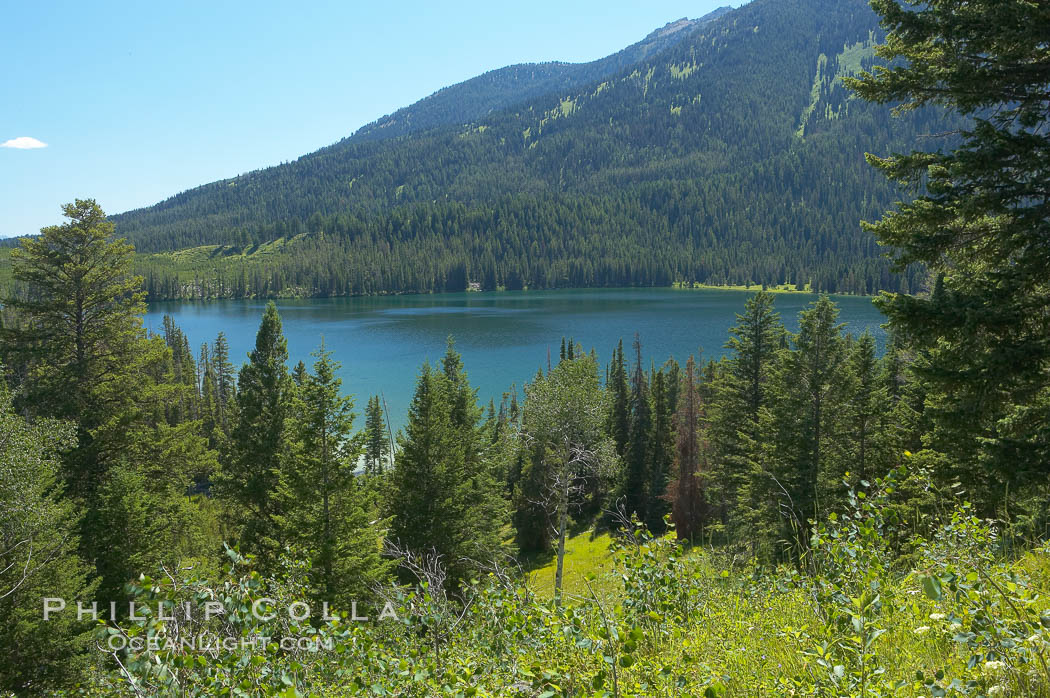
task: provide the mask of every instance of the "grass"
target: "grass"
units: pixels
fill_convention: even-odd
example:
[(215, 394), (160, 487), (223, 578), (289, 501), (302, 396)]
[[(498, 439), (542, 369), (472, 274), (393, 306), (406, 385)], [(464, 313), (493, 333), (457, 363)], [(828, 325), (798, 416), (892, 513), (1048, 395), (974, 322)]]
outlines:
[[(683, 282), (675, 282), (671, 288), (690, 290), (721, 290), (752, 291), (756, 292), (763, 289), (762, 284), (738, 285), (717, 285), (694, 282), (691, 285)], [(774, 293), (813, 293), (810, 284), (806, 284), (800, 289), (793, 284), (786, 284), (768, 285), (765, 286), (765, 290)]]
[[(826, 568), (816, 580), (785, 569), (758, 568), (728, 549), (698, 547), (682, 553), (665, 538), (623, 547), (614, 558), (610, 553), (611, 536), (587, 530), (567, 540), (565, 607), (554, 610), (549, 603), (555, 567), (552, 557), (535, 558), (529, 576), (535, 596), (524, 595), (518, 587), (493, 586), (465, 610), (418, 598), (415, 614), (403, 609), (408, 624), (357, 625), (342, 651), (303, 655), (287, 673), (307, 681), (297, 695), (344, 696), (370, 695), (429, 696), (651, 696), (665, 698), (682, 695), (759, 698), (818, 696), (845, 698), (975, 696), (1050, 698), (1050, 690), (1037, 664), (1013, 652), (1013, 663), (988, 662), (959, 640), (960, 631), (986, 623), (972, 614), (974, 594), (930, 600), (919, 577), (902, 568), (879, 577), (880, 604), (868, 619), (885, 634), (869, 636), (864, 685), (858, 682), (857, 649), (864, 640), (841, 609), (871, 587), (861, 577), (839, 576), (837, 564)], [(1050, 558), (1043, 549), (994, 563), (991, 574), (1022, 573), (1039, 593), (1028, 596), (1042, 613), (1050, 580)], [(292, 659), (276, 654), (266, 660), (278, 676)], [(246, 666), (234, 653), (219, 657), (230, 667)], [(229, 673), (230, 684), (244, 686), (243, 674)], [(589, 599), (587, 579), (592, 576), (597, 599)], [(616, 693), (611, 692), (611, 667), (616, 667)], [(112, 674), (108, 688), (125, 680), (122, 675)], [(1008, 608), (989, 606), (996, 615), (1010, 614)], [(110, 690), (87, 695), (116, 695)], [(179, 674), (192, 686), (191, 674)], [(453, 629), (430, 633), (429, 627)]]
[[(669, 617), (660, 623), (659, 632), (646, 635), (640, 659), (658, 666), (678, 657), (693, 658), (686, 672), (697, 676), (708, 674), (724, 683), (730, 696), (806, 695), (804, 687), (793, 693), (792, 684), (803, 676), (802, 687), (828, 673), (807, 656), (829, 633), (840, 632), (831, 617), (823, 616), (810, 592), (789, 582), (784, 586), (771, 582), (775, 574), (767, 570), (757, 585), (749, 584), (739, 570), (728, 579), (720, 569), (725, 560), (712, 551), (697, 549), (683, 557), (682, 583), (696, 587), (702, 600), (689, 615), (673, 623)], [(934, 622), (930, 615), (945, 608), (925, 598), (916, 577), (899, 577), (883, 590), (888, 605), (879, 622), (887, 634), (877, 642), (874, 665), (884, 667), (892, 678), (905, 680), (897, 695), (918, 697), (930, 693), (913, 680), (919, 670), (929, 677), (942, 669), (950, 677), (966, 676), (969, 651), (954, 640), (946, 622)], [(597, 579), (591, 583), (610, 608), (624, 601), (619, 572), (608, 550), (610, 539), (607, 534), (595, 537), (588, 531), (568, 539), (565, 563), (565, 587), (570, 604), (589, 606), (586, 580), (590, 574)], [(1037, 588), (1045, 590), (1050, 582), (1050, 561), (1045, 554), (1034, 550), (1012, 565), (1025, 571)], [(556, 562), (550, 558), (530, 572), (530, 580), (541, 599), (551, 596)], [(1003, 695), (1018, 695), (1005, 674), (992, 682), (1002, 681)], [(634, 696), (644, 694), (645, 678), (625, 693)], [(638, 678), (624, 671), (624, 685)]]
[(836, 57), (838, 64), (836, 79), (859, 74), (862, 70), (863, 61), (875, 56), (874, 38), (870, 33), (868, 40), (845, 46), (842, 52)]
[[(610, 576), (613, 571), (613, 561), (609, 551), (610, 537), (608, 532), (595, 536), (593, 531), (586, 531), (567, 539), (564, 566), (564, 589), (567, 594), (578, 596), (588, 595), (587, 579), (592, 575), (596, 578), (591, 584), (603, 591), (609, 591), (614, 584)], [(533, 561), (534, 567), (528, 574), (529, 582), (537, 593), (544, 597), (551, 597), (553, 593), (557, 559), (553, 556), (546, 557)]]
[(178, 265), (199, 264), (211, 261), (228, 260), (232, 261), (277, 254), (284, 252), (300, 239), (304, 238), (307, 234), (300, 234), (292, 238), (280, 238), (256, 245), (237, 246), (231, 245), (207, 245), (182, 249), (174, 251), (140, 255), (140, 260), (157, 262), (162, 261), (174, 263)]
[[(695, 606), (684, 618), (665, 617), (652, 635), (647, 633), (639, 660), (658, 666), (678, 657), (693, 658), (686, 672), (698, 679), (705, 674), (723, 682), (731, 696), (805, 695), (805, 687), (791, 694), (792, 684), (801, 678), (801, 686), (814, 686), (808, 682), (825, 680), (827, 672), (813, 661), (812, 652), (828, 636), (849, 644), (829, 608), (822, 607), (805, 584), (800, 586), (784, 577), (782, 583), (773, 582), (781, 573), (768, 570), (748, 581), (755, 569), (722, 571), (728, 560), (716, 550), (694, 549), (683, 556), (677, 572), (682, 584), (696, 589)], [(930, 677), (943, 670), (948, 677), (974, 676), (967, 664), (971, 652), (954, 640), (948, 621), (934, 620), (953, 603), (938, 604), (924, 597), (919, 578), (899, 573), (882, 590), (886, 606), (878, 621), (886, 635), (876, 643), (872, 667), (884, 667), (893, 680), (903, 680), (897, 695), (917, 697), (930, 694), (915, 678), (919, 671)], [(624, 602), (621, 572), (609, 550), (611, 536), (585, 531), (566, 540), (565, 589), (568, 604), (590, 608), (588, 581), (608, 608)], [(1000, 563), (1023, 572), (1037, 589), (1050, 589), (1050, 560), (1044, 551), (1030, 551), (1017, 561)], [(556, 564), (553, 556), (535, 560), (528, 580), (540, 599), (551, 598)], [(980, 681), (998, 685), (1003, 695), (1046, 695), (1042, 692), (1020, 693), (1009, 675), (991, 676), (986, 671)], [(645, 693), (646, 679), (624, 672), (624, 683), (639, 677), (633, 696)], [(570, 662), (586, 662), (580, 656)]]
[(804, 138), (806, 124), (820, 100), (823, 75), (828, 63), (827, 56), (822, 53), (818, 57), (815, 77), (811, 90), (811, 102), (802, 113), (796, 135), (800, 138)]

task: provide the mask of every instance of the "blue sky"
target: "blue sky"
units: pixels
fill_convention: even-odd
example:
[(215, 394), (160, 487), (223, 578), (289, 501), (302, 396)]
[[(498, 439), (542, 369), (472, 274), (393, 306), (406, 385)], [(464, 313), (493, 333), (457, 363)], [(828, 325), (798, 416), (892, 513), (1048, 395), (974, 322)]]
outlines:
[(28, 233), (61, 220), (59, 205), (75, 198), (94, 197), (111, 214), (151, 204), (194, 186), (293, 159), (351, 134), (359, 127), (450, 84), (511, 63), (554, 60), (585, 61), (608, 55), (638, 40), (657, 27), (684, 16), (698, 17), (732, 0), (634, 0), (630, 2), (534, 0), (528, 3), (480, 2), (278, 2), (274, 1), (60, 2), (17, 0), (0, 6), (0, 176), (0, 237)]

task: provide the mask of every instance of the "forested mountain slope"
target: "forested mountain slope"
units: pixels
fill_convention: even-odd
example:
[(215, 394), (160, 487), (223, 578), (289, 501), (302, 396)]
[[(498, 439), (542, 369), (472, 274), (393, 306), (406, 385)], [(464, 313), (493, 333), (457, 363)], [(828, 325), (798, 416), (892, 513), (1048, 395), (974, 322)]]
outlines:
[(695, 20), (683, 18), (654, 31), (641, 41), (608, 57), (586, 63), (551, 62), (513, 65), (491, 71), (444, 89), (361, 128), (348, 139), (359, 142), (390, 138), (449, 124), (462, 124), (477, 120), (495, 111), (515, 106), (534, 98), (557, 92), (568, 91), (616, 73), (668, 48), (689, 35), (693, 29), (730, 11), (730, 7), (723, 7)]
[(380, 141), (350, 138), (287, 164), (199, 187), (152, 207), (114, 217), (119, 228), (142, 252), (163, 252), (142, 262), (152, 296), (327, 294), (461, 290), (472, 280), (487, 288), (631, 285), (665, 285), (678, 281), (717, 283), (810, 283), (821, 290), (861, 292), (916, 287), (919, 272), (895, 277), (858, 220), (877, 218), (899, 195), (866, 164), (862, 154), (940, 145), (920, 135), (945, 131), (948, 125), (924, 112), (893, 120), (885, 109), (851, 100), (838, 79), (872, 64), (878, 22), (864, 0), (756, 0), (690, 30), (689, 36), (660, 53), (584, 87), (546, 95), (464, 125), (448, 125)]

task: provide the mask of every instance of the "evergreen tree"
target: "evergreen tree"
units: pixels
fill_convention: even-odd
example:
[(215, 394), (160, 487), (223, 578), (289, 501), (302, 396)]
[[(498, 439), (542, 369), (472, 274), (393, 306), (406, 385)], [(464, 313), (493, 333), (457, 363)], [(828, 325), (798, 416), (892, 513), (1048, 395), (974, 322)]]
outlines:
[(308, 372), (305, 363), (301, 360), (299, 360), (291, 371), (291, 378), (297, 390), (303, 388), (306, 384), (308, 377)]
[(168, 407), (168, 421), (173, 425), (198, 418), (196, 401), (198, 397), (199, 379), (193, 357), (189, 347), (188, 339), (170, 316), (166, 315), (162, 319), (164, 340), (171, 353), (170, 366), (171, 376), (167, 381), (190, 389), (178, 391), (176, 398)]
[(625, 453), (629, 439), (631, 414), (627, 372), (623, 351), (623, 343), (621, 339), (614, 351), (607, 381), (611, 395), (611, 413), (609, 430), (616, 445), (617, 454), (622, 457)]
[[(13, 255), (14, 272), (32, 291), (16, 303), (18, 322), (7, 330), (26, 379), (20, 387), (27, 410), (38, 415), (75, 419), (78, 427), (76, 446), (63, 454), (66, 491), (84, 508), (79, 539), (82, 557), (94, 565), (101, 578), (99, 592), (108, 600), (119, 600), (125, 583), (156, 563), (175, 564), (209, 547), (198, 505), (187, 497), (194, 477), (206, 477), (215, 467), (215, 457), (200, 434), (200, 423), (192, 420), (196, 395), (196, 369), (185, 338), (172, 322), (166, 323), (172, 347), (161, 337), (148, 337), (142, 325), (142, 294), (136, 290), (141, 280), (130, 275), (132, 250), (124, 241), (111, 239), (112, 226), (94, 200), (78, 201), (63, 208), (70, 223), (43, 229), (39, 237), (27, 239)], [(164, 535), (150, 536), (143, 525), (122, 529), (126, 511), (123, 503), (149, 511), (149, 523)], [(123, 484), (143, 482), (142, 496), (130, 496)], [(178, 350), (178, 378), (174, 350)]]
[(892, 413), (892, 407), (887, 387), (883, 379), (881, 367), (876, 357), (876, 349), (874, 337), (866, 331), (850, 348), (848, 360), (851, 383), (845, 418), (846, 431), (842, 436), (848, 440), (848, 464), (855, 484), (859, 481), (885, 476), (894, 458), (890, 432)]
[(649, 465), (649, 481), (647, 485), (646, 518), (644, 522), (650, 531), (659, 535), (665, 531), (664, 516), (669, 512), (668, 485), (673, 463), (675, 446), (673, 430), (673, 414), (669, 409), (668, 391), (666, 384), (668, 380), (663, 371), (657, 371), (654, 375), (652, 386), (653, 404), (651, 433), (649, 440), (651, 447), (651, 455)]
[(618, 499), (622, 498), (627, 514), (636, 513), (644, 522), (648, 518), (647, 504), (649, 497), (650, 466), (652, 454), (650, 440), (652, 429), (652, 410), (647, 380), (642, 363), (640, 339), (636, 336), (634, 343), (635, 357), (631, 379), (629, 439), (623, 459), (623, 472), (621, 485), (617, 493)]
[(333, 602), (341, 609), (349, 609), (352, 601), (363, 596), (385, 576), (387, 566), (380, 558), (379, 533), (369, 522), (372, 517), (353, 474), (363, 450), (361, 439), (352, 435), (354, 418), (352, 397), (340, 395), (341, 380), (335, 375), (341, 365), (332, 359), (322, 340), (311, 374), (305, 377), (299, 393), (298, 418), (293, 427), (296, 438), (296, 451), (289, 467), (282, 469), (279, 490), (281, 523), (285, 530), (283, 538), (311, 561), (311, 581), (317, 598)]
[(211, 561), (220, 551), (220, 541), (211, 537), (215, 522), (209, 519), (198, 498), (189, 495), (195, 481), (209, 478), (217, 467), (215, 452), (208, 449), (206, 440), (199, 435), (200, 422), (189, 422), (175, 426), (139, 424), (129, 435), (127, 447), (114, 462), (98, 485), (96, 497), (85, 514), (85, 534), (90, 543), (88, 550), (100, 576), (99, 596), (104, 602), (122, 598), (125, 585), (143, 573), (152, 574), (162, 567), (169, 569)]
[(236, 404), (236, 375), (229, 357), (228, 344), (224, 333), (220, 331), (213, 345), (212, 358), (212, 364), (214, 368), (216, 388), (215, 399), (218, 425), (227, 436), (231, 433), (233, 421), (231, 413), (234, 409)]
[(758, 414), (761, 407), (767, 403), (767, 393), (774, 362), (775, 353), (781, 345), (785, 330), (774, 308), (774, 295), (767, 291), (759, 291), (746, 302), (744, 315), (737, 315), (737, 325), (730, 329), (731, 337), (725, 347), (733, 352), (733, 358), (729, 363), (729, 381), (735, 384), (739, 400), (745, 410), (743, 415), (753, 438), (757, 437)]
[(758, 488), (752, 486), (752, 479), (767, 477), (758, 472), (763, 444), (760, 432), (761, 410), (769, 405), (769, 393), (786, 331), (774, 309), (774, 294), (761, 290), (746, 302), (744, 313), (736, 315), (736, 325), (730, 328), (730, 338), (725, 347), (733, 353), (725, 362), (725, 370), (721, 380), (707, 379), (704, 384), (714, 388), (712, 396), (717, 406), (713, 418), (712, 433), (718, 458), (710, 483), (721, 518), (737, 535), (752, 524), (757, 503), (753, 498)]
[(377, 475), (382, 474), (387, 464), (390, 452), (387, 430), (384, 420), (384, 415), (379, 396), (374, 396), (369, 399), (366, 411), (365, 440), (365, 461), (366, 473), (370, 475)]
[(27, 287), (28, 293), (8, 299), (6, 304), (17, 311), (18, 323), (4, 329), (11, 357), (25, 379), (20, 386), (21, 404), (34, 414), (73, 420), (78, 424), (77, 447), (65, 457), (67, 482), (74, 493), (87, 498), (105, 470), (107, 445), (95, 443), (98, 429), (128, 409), (136, 394), (129, 375), (140, 361), (144, 304), (140, 278), (130, 274), (133, 252), (130, 244), (112, 237), (113, 227), (94, 199), (78, 200), (62, 207), (67, 223), (42, 229), (39, 236), (22, 238), (20, 247), (10, 252), (13, 277)]
[(888, 416), (892, 438), (900, 451), (907, 450), (918, 453), (923, 447), (923, 436), (932, 432), (930, 421), (925, 413), (926, 395), (927, 391), (924, 383), (919, 381), (913, 368), (916, 361), (914, 353), (903, 345), (897, 333), (891, 331), (886, 352), (880, 363), (880, 380), (887, 396), (892, 413)]
[(203, 343), (200, 348), (198, 363), (198, 371), (200, 375), (200, 401), (199, 412), (202, 424), (202, 433), (208, 440), (211, 447), (217, 450), (225, 448), (222, 444), (224, 435), (219, 427), (218, 418), (218, 408), (216, 403), (217, 383), (207, 343)]
[(129, 376), (138, 376), (134, 409), (124, 413), (123, 421), (98, 431), (98, 443), (119, 444), (119, 448), (108, 454), (107, 467), (88, 506), (84, 520), (85, 553), (90, 555), (100, 576), (99, 595), (104, 599), (119, 599), (126, 583), (140, 574), (154, 572), (161, 566), (171, 569), (216, 554), (219, 541), (209, 538), (212, 527), (199, 497), (191, 495), (201, 482), (207, 482), (217, 470), (217, 454), (211, 448), (201, 419), (192, 419), (199, 410), (197, 380), (198, 372), (183, 331), (169, 320), (165, 329), (165, 339), (155, 337), (139, 345), (155, 357), (145, 364), (127, 367)]
[(673, 424), (673, 417), (676, 413), (678, 409), (678, 399), (682, 385), (682, 380), (681, 367), (675, 359), (671, 357), (664, 364), (661, 369), (665, 375), (664, 385), (666, 393), (667, 411), (671, 415)]
[(287, 465), (291, 448), (287, 426), (294, 386), (287, 367), (287, 344), (282, 332), (282, 323), (275, 304), (271, 301), (264, 312), (256, 338), (255, 346), (239, 374), (237, 394), (237, 422), (231, 435), (230, 452), (219, 483), (219, 491), (233, 506), (233, 512), (240, 529), (239, 538), (243, 552), (257, 554), (264, 569), (274, 564), (283, 544), (277, 521), (282, 513), (274, 496), (283, 470)]
[(442, 361), (443, 386), (447, 394), (451, 425), (462, 448), (464, 479), (460, 486), (466, 489), (470, 510), (465, 518), (471, 549), (471, 559), (488, 563), (502, 551), (505, 539), (509, 539), (509, 507), (503, 494), (502, 479), (498, 476), (501, 465), (498, 461), (486, 457), (480, 426), (482, 410), (477, 405), (476, 390), (471, 387), (460, 354), (456, 352), (453, 339), (448, 337), (447, 349)]
[(1050, 136), (1045, 127), (1050, 114), (1050, 86), (1046, 66), (1046, 28), (1050, 23), (1050, 5), (1044, 2), (1015, 2), (930, 0), (909, 8), (892, 0), (875, 0), (872, 4), (889, 33), (877, 53), (891, 64), (847, 82), (863, 98), (882, 104), (897, 104), (898, 113), (932, 104), (971, 117), (954, 148), (882, 158), (869, 155), (869, 161), (891, 179), (906, 184), (924, 183), (926, 188), (869, 228), (893, 253), (898, 268), (917, 262), (932, 271), (931, 293), (922, 297), (898, 293), (878, 302), (903, 340), (922, 355), (912, 366), (928, 389), (925, 412), (935, 427), (927, 443), (950, 457), (954, 470), (943, 473), (949, 482), (959, 479), (986, 513), (1026, 484), (1045, 482), (1050, 469), (1050, 276), (1050, 256), (1046, 252), (1046, 232), (1050, 217), (1045, 201), (1045, 183), (1050, 175)]
[(847, 344), (841, 333), (842, 325), (837, 323), (838, 310), (834, 303), (825, 295), (799, 314), (800, 331), (794, 338), (794, 348), (782, 363), (777, 382), (777, 393), (772, 402), (775, 461), (773, 472), (776, 487), (787, 501), (780, 501), (794, 516), (792, 530), (785, 532), (785, 537), (792, 539), (803, 550), (807, 546), (809, 522), (817, 520), (833, 509), (841, 493), (840, 481), (849, 467), (843, 449), (844, 414), (848, 395)]
[(471, 495), (464, 463), (464, 445), (453, 423), (447, 379), (428, 364), (424, 364), (417, 383), (405, 431), (399, 439), (399, 446), (391, 476), (390, 512), (391, 520), (390, 537), (401, 546), (418, 553), (434, 551), (441, 556), (453, 586), (463, 580), (470, 566), (465, 561), (471, 552), (471, 522), (467, 520), (471, 511)]

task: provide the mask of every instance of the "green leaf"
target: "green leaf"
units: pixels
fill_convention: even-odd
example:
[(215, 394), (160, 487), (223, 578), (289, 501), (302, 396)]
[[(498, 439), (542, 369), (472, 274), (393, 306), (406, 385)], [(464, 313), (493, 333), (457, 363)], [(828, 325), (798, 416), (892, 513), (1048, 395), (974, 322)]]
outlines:
[(922, 583), (924, 592), (929, 599), (939, 601), (943, 598), (941, 582), (938, 577), (932, 575), (923, 577)]

